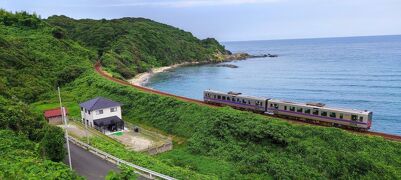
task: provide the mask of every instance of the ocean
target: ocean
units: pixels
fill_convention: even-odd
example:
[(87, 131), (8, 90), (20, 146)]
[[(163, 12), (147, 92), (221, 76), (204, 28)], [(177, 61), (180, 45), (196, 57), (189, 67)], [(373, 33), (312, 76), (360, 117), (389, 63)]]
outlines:
[(226, 62), (221, 64), (230, 64), (239, 67), (235, 68), (220, 66), (214, 64), (182, 67), (154, 75), (145, 86), (182, 96), (198, 99), (202, 99), (202, 92), (206, 89), (212, 89), (226, 92), (230, 91), (241, 92), (247, 95), (257, 96), (302, 102), (321, 102), (329, 106), (367, 110), (373, 111), (373, 124), (370, 130), (401, 135), (401, 35), (398, 36), (382, 36), (308, 39), (235, 42), (224, 42), (225, 48), (233, 52), (246, 52), (250, 54), (279, 54), (277, 58), (257, 58), (240, 61)]

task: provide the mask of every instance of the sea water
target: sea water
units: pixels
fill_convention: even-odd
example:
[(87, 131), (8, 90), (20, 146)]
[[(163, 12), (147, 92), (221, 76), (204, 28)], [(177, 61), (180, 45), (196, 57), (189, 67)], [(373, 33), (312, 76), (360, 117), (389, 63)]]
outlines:
[(236, 65), (238, 68), (223, 67), (213, 64), (183, 67), (155, 75), (145, 86), (174, 94), (202, 100), (202, 90), (211, 89), (226, 92), (230, 91), (241, 92), (246, 95), (259, 96), (301, 102), (321, 102), (330, 106), (374, 111), (372, 130), (401, 135), (401, 36), (374, 36), (367, 37), (331, 38), (287, 40), (232, 42), (223, 43), (227, 49), (233, 52), (246, 52), (252, 54), (278, 54), (277, 58), (259, 58), (222, 63)]

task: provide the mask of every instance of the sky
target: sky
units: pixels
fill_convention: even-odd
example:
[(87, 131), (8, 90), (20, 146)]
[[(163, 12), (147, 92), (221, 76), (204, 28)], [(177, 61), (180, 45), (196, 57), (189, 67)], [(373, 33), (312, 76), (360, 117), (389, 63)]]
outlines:
[(23, 10), (37, 13), (43, 18), (53, 15), (64, 15), (74, 18), (111, 19), (125, 17), (142, 17), (175, 26), (192, 33), (199, 38), (213, 37), (220, 41), (235, 41), (258, 40), (334, 37), (381, 35), (388, 35), (401, 34), (401, 0), (0, 0), (0, 8), (12, 11), (19, 11)]

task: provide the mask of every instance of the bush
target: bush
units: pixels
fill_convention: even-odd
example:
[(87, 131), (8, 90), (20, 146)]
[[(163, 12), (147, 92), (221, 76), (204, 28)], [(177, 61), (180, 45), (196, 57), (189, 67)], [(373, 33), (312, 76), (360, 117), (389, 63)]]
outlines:
[(66, 149), (65, 151), (64, 145), (66, 141), (64, 137), (64, 133), (62, 129), (58, 127), (48, 125), (46, 129), (44, 135), (44, 136), (41, 142), (43, 156), (55, 162), (59, 162), (63, 160), (66, 154)]

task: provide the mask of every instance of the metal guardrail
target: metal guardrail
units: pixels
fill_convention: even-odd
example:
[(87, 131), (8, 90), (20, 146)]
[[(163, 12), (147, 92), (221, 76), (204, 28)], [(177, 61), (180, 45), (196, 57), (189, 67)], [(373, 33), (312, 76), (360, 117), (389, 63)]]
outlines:
[(119, 165), (120, 164), (124, 164), (128, 166), (133, 168), (137, 174), (143, 175), (147, 175), (148, 177), (152, 179), (156, 177), (157, 178), (159, 178), (169, 180), (176, 180), (175, 178), (156, 172), (137, 165), (131, 163), (124, 160), (118, 158), (103, 151), (89, 145), (71, 136), (69, 136), (69, 140), (73, 143), (79, 146), (88, 150), (96, 155), (112, 162), (115, 164)]

